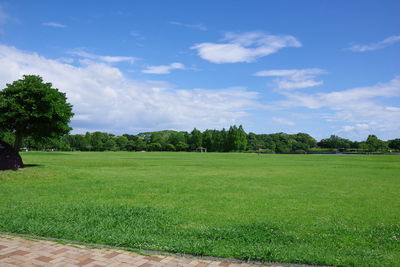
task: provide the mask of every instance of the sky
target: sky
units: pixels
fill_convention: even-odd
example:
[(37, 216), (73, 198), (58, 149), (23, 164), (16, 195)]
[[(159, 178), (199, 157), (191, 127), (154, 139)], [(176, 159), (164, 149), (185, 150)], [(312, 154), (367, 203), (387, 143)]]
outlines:
[(253, 1), (224, 0), (182, 1), (122, 1), (58, 1), (0, 0), (0, 90), (26, 74), (38, 75), (66, 94), (75, 114), (71, 121), (72, 133), (102, 131), (117, 134), (162, 130), (223, 129), (235, 124), (243, 126), (247, 132), (264, 133), (284, 132), (288, 133), (307, 132), (317, 139), (326, 138), (333, 134), (354, 140), (365, 140), (370, 133), (386, 140), (400, 137), (400, 1), (317, 0), (291, 1), (285, 0)]

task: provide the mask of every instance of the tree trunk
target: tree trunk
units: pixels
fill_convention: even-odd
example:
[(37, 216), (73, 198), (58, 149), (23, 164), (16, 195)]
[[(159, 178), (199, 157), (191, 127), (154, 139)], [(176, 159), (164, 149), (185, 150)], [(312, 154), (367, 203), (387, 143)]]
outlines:
[(21, 132), (20, 131), (16, 131), (15, 136), (14, 148), (18, 153), (20, 149), (22, 144), (23, 138), (23, 136)]
[(22, 159), (17, 151), (10, 145), (2, 141), (0, 141), (0, 170), (5, 170), (23, 168), (24, 166)]

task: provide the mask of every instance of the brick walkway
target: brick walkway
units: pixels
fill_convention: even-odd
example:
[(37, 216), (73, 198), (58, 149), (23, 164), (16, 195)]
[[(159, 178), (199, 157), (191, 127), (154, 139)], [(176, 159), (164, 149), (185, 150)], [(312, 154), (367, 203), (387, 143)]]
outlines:
[(68, 267), (77, 266), (98, 267), (102, 266), (111, 267), (140, 266), (144, 267), (157, 266), (195, 266), (199, 267), (212, 266), (228, 266), (232, 267), (237, 266), (256, 266), (260, 267), (261, 265), (244, 264), (205, 260), (196, 258), (187, 258), (161, 255), (153, 256), (146, 256), (131, 252), (121, 250), (106, 248), (92, 248), (80, 245), (71, 244), (67, 245), (47, 240), (35, 240), (2, 234), (0, 234), (0, 267), (17, 266), (24, 267), (33, 266), (31, 267), (47, 266), (59, 266)]

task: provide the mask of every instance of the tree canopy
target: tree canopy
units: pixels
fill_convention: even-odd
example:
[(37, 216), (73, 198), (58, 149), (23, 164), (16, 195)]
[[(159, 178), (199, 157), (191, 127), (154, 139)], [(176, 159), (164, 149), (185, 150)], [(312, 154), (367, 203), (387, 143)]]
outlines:
[(0, 91), (0, 129), (14, 133), (15, 137), (14, 148), (18, 150), (21, 146), (24, 137), (29, 137), (35, 140), (39, 140), (45, 138), (54, 138), (68, 133), (71, 129), (68, 125), (73, 114), (72, 109), (72, 105), (68, 103), (65, 93), (59, 92), (57, 88), (52, 88), (52, 83), (44, 83), (42, 77), (35, 75), (24, 75), (22, 79), (18, 80), (6, 85), (6, 88)]

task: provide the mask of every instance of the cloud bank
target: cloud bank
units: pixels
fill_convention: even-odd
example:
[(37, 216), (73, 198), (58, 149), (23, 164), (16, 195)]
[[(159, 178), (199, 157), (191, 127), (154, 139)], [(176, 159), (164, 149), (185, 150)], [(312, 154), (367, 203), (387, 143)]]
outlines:
[(216, 90), (196, 89), (188, 90), (172, 88), (169, 84), (162, 82), (139, 82), (126, 77), (119, 69), (104, 62), (104, 58), (94, 57), (99, 61), (85, 61), (77, 66), (61, 61), (44, 57), (34, 53), (26, 52), (10, 46), (0, 45), (0, 80), (4, 83), (0, 86), (5, 88), (5, 84), (21, 78), (25, 74), (36, 74), (42, 76), (46, 82), (52, 82), (54, 87), (67, 94), (68, 100), (72, 104), (75, 115), (71, 124), (75, 133), (98, 130), (121, 134), (126, 132), (133, 133), (143, 131), (169, 129), (184, 130), (190, 130), (196, 127), (201, 129), (210, 128), (221, 128), (240, 123), (243, 117), (249, 115), (248, 111), (260, 105), (257, 101), (258, 94), (239, 87)]
[(388, 82), (375, 84), (376, 85), (326, 93), (302, 93), (290, 91), (280, 91), (280, 93), (286, 97), (286, 100), (276, 103), (277, 107), (285, 109), (291, 109), (299, 107), (315, 110), (324, 110), (324, 115), (319, 119), (323, 119), (334, 125), (343, 125), (341, 126), (336, 126), (338, 134), (342, 134), (348, 137), (357, 138), (364, 135), (364, 139), (369, 134), (374, 134), (388, 138), (396, 138), (400, 130), (400, 110), (399, 101), (395, 105), (384, 104), (384, 100), (400, 100), (400, 75)]
[(260, 58), (277, 52), (281, 49), (287, 47), (299, 47), (303, 45), (294, 37), (290, 35), (272, 35), (259, 32), (249, 32), (241, 34), (233, 33), (226, 33), (222, 43), (210, 43), (208, 42), (196, 44), (190, 48), (197, 51), (199, 56), (205, 60), (215, 63), (229, 63), (248, 62), (252, 62)]

